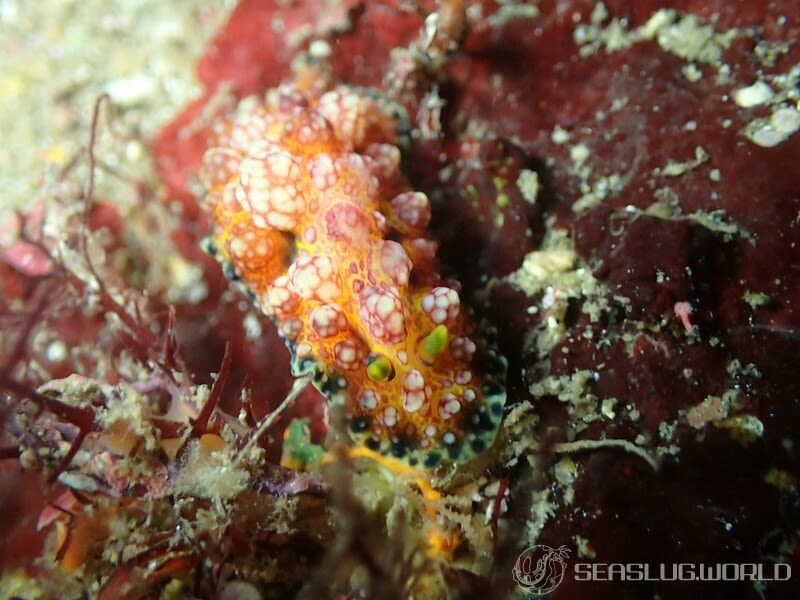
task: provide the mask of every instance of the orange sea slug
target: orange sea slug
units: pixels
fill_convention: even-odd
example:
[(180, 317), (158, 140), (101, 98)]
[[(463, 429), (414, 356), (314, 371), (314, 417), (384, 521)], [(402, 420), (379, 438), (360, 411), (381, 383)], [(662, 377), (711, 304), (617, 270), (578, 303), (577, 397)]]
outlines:
[(425, 234), (432, 213), (426, 194), (411, 190), (400, 170), (399, 143), (405, 121), (404, 111), (372, 90), (336, 84), (309, 76), (307, 70), (290, 82), (268, 91), (264, 98), (248, 97), (217, 123), (200, 175), (208, 192), (202, 204), (213, 215), (214, 229), (207, 243), (231, 277), (242, 280), (264, 312), (273, 319), (292, 353), (294, 375), (312, 373), (315, 386), (333, 403), (344, 403), (351, 437), (367, 448), (429, 469), (444, 461), (464, 462), (485, 451), (493, 441), (503, 413), (506, 362), (469, 323), (456, 288), (441, 279), (434, 269), (436, 243)]

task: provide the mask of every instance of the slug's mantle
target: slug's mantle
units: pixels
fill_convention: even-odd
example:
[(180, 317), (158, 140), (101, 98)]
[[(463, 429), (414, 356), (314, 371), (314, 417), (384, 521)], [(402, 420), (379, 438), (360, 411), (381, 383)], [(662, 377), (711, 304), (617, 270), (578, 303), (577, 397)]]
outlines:
[(292, 354), (292, 370), (296, 376), (312, 373), (314, 384), (331, 402), (344, 404), (350, 436), (368, 448), (431, 469), (444, 460), (464, 462), (485, 451), (493, 442), (504, 410), (506, 362), (469, 321), (460, 303), (457, 284), (443, 281), (435, 270), (436, 242), (425, 235), (431, 210), (426, 194), (412, 190), (401, 173), (399, 144), (406, 127), (404, 111), (372, 90), (333, 83), (320, 67), (306, 63), (297, 69), (293, 80), (267, 92), (265, 98), (248, 97), (216, 124), (200, 173), (208, 193), (202, 203), (215, 222), (206, 246), (221, 261), (227, 276), (242, 280), (265, 314), (271, 316)]

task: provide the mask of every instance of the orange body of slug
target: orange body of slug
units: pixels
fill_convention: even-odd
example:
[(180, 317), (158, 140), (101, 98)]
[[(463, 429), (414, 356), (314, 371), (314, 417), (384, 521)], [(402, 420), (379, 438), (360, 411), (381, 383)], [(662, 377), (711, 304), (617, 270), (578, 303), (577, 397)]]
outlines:
[(315, 386), (331, 401), (345, 404), (351, 438), (371, 449), (414, 465), (432, 469), (443, 461), (464, 462), (483, 452), (493, 441), (504, 410), (506, 361), (471, 326), (454, 288), (444, 283), (434, 270), (436, 243), (425, 235), (430, 216), (429, 198), (411, 189), (400, 171), (398, 143), (405, 113), (373, 91), (317, 80), (306, 72), (290, 83), (268, 91), (265, 98), (248, 97), (217, 123), (200, 175), (207, 190), (203, 205), (213, 216), (214, 228), (207, 244), (223, 264), (229, 276), (241, 279), (267, 315), (271, 316), (292, 353), (294, 375), (312, 373)]

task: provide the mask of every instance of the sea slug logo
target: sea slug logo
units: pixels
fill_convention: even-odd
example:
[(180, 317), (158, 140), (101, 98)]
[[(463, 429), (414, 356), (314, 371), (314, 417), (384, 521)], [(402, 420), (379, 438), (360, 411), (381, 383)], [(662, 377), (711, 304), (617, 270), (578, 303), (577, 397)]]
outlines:
[(514, 580), (527, 592), (533, 595), (545, 595), (556, 589), (563, 580), (566, 568), (566, 560), (570, 551), (564, 544), (557, 549), (544, 545), (535, 545), (525, 550), (518, 558), (512, 572)]

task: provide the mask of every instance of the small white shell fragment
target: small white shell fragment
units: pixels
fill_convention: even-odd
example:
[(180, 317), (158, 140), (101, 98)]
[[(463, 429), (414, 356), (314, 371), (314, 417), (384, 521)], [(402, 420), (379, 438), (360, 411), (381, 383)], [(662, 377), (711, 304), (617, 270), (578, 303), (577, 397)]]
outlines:
[(123, 107), (129, 107), (139, 105), (145, 103), (155, 95), (157, 91), (157, 83), (153, 77), (143, 74), (136, 74), (129, 77), (112, 80), (105, 86), (105, 90), (109, 95), (114, 103)]
[(316, 58), (326, 58), (331, 55), (332, 50), (328, 42), (322, 39), (318, 39), (312, 41), (309, 46), (309, 54)]
[(764, 119), (759, 119), (749, 124), (745, 131), (745, 135), (754, 143), (763, 147), (773, 147), (783, 142), (800, 129), (800, 111), (793, 107), (789, 106), (784, 106), (775, 110), (768, 121)]
[(737, 89), (733, 93), (733, 98), (737, 105), (743, 108), (748, 108), (766, 104), (770, 102), (774, 96), (774, 92), (768, 84), (762, 81), (758, 81), (749, 86)]
[(570, 157), (574, 163), (580, 165), (588, 159), (591, 154), (591, 152), (587, 145), (583, 143), (578, 144), (570, 148)]
[(800, 111), (793, 107), (787, 106), (774, 111), (770, 119), (771, 125), (779, 132), (784, 133), (788, 136), (796, 132), (800, 127)]

